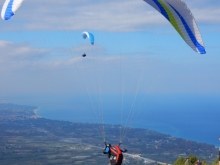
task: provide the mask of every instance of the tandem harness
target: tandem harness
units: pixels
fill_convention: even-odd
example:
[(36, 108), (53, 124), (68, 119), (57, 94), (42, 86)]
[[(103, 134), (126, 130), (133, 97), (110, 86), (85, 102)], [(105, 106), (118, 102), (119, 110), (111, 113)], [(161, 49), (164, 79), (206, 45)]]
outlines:
[(118, 162), (119, 158), (122, 154), (122, 152), (120, 148), (118, 147), (120, 146), (112, 146), (114, 147), (110, 147), (110, 151), (116, 156), (112, 156), (111, 155), (110, 160), (114, 160), (115, 158), (116, 164)]

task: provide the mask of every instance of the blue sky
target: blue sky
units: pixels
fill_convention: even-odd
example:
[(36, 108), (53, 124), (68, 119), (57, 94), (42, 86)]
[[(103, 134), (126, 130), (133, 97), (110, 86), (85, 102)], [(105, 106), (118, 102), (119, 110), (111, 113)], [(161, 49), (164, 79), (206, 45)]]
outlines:
[[(207, 54), (201, 55), (192, 50), (182, 39), (166, 19), (154, 9), (142, 0), (69, 0), (25, 0), (23, 4), (14, 17), (8, 21), (0, 20), (0, 102), (9, 102), (33, 105), (45, 107), (53, 110), (57, 108), (75, 110), (74, 113), (80, 110), (84, 116), (92, 106), (99, 114), (102, 108), (108, 112), (121, 109), (127, 117), (137, 110), (136, 114), (154, 120), (153, 116), (157, 117), (160, 112), (155, 108), (166, 110), (164, 114), (171, 115), (172, 112), (181, 112), (181, 109), (194, 110), (195, 114), (203, 108), (200, 115), (206, 118), (206, 111), (210, 115), (217, 114), (219, 108), (220, 80), (220, 0), (185, 0), (185, 2), (192, 11), (201, 33)], [(95, 37), (95, 44), (90, 46), (89, 41), (82, 38), (82, 31), (88, 31), (93, 33)], [(80, 57), (84, 53), (88, 54), (86, 58)], [(176, 119), (182, 118), (181, 113), (177, 117), (173, 114)], [(159, 114), (167, 121), (169, 117)], [(148, 109), (145, 114), (140, 111)], [(0, 0), (0, 4), (4, 4), (4, 0)], [(115, 111), (111, 114), (115, 117)], [(192, 114), (187, 112), (186, 116)]]
[[(146, 94), (151, 93), (160, 93), (175, 94), (179, 93), (198, 94), (219, 94), (220, 90), (220, 56), (220, 19), (219, 0), (184, 0), (193, 13), (202, 35), (207, 53), (206, 55), (200, 55), (193, 51), (181, 38), (170, 24), (155, 10), (143, 1), (124, 0), (120, 1), (116, 0), (109, 1), (105, 0), (78, 0), (74, 1), (70, 0), (61, 1), (55, 0), (34, 0), (30, 1), (26, 0), (13, 18), (9, 21), (0, 21), (0, 74), (1, 78), (0, 85), (1, 97), (12, 95), (28, 95), (81, 94), (92, 93), (96, 94), (101, 91), (103, 94), (122, 93), (142, 93)], [(81, 35), (84, 30), (92, 32), (95, 36), (95, 45), (91, 46), (87, 40), (83, 40)], [(84, 53), (88, 54), (86, 58), (80, 57)], [(4, 4), (4, 0), (0, 0), (0, 4)]]

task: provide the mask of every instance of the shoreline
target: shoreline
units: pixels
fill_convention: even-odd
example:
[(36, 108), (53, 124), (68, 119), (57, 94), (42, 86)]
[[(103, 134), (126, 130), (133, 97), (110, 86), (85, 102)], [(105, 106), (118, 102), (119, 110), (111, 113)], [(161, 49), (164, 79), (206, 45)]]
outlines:
[(39, 106), (38, 108), (33, 110), (34, 114), (32, 117), (36, 119), (39, 118), (43, 118), (37, 114), (37, 112), (40, 108)]
[[(215, 146), (216, 148), (220, 148), (219, 145), (219, 144), (211, 142), (198, 140), (199, 139), (194, 139), (187, 137), (180, 136), (176, 135), (174, 135), (168, 132), (166, 133), (162, 131), (151, 128), (142, 127), (138, 126), (130, 126), (130, 128), (137, 129), (146, 129), (154, 131), (159, 133), (166, 134), (172, 136), (176, 138), (182, 138), (186, 140), (192, 141), (200, 143), (204, 143)], [(45, 117), (44, 114), (42, 114), (43, 116), (38, 115), (37, 112), (41, 107), (38, 107), (38, 108), (34, 110), (35, 116), (37, 118), (43, 118), (53, 120), (66, 121), (76, 123), (94, 124), (100, 124), (94, 121), (93, 122), (83, 121), (85, 120), (79, 121), (75, 120), (74, 122), (73, 118), (74, 119), (73, 117), (72, 120), (67, 120), (69, 119), (67, 118), (62, 118), (62, 117), (58, 119), (57, 120), (57, 116), (56, 119), (47, 115)], [(117, 126), (117, 124), (111, 123), (112, 124), (108, 123), (105, 123), (105, 125), (108, 125)], [(46, 110), (48, 110), (47, 108)]]
[[(174, 138), (178, 138), (183, 139), (185, 140), (194, 142), (199, 143), (204, 143), (209, 145), (213, 145), (215, 148), (219, 148), (220, 150), (220, 147), (218, 145), (207, 142), (202, 142), (197, 140), (191, 139), (185, 138), (187, 137), (182, 137), (173, 135), (166, 133), (160, 132), (160, 131), (147, 128), (135, 127), (128, 127), (131, 129), (144, 129), (156, 132), (161, 134), (168, 135)], [(36, 109), (35, 108), (35, 112), (37, 116), (37, 118), (41, 118), (57, 121), (64, 121), (74, 123), (89, 124), (95, 124), (99, 125), (99, 123), (93, 122), (84, 122), (74, 121), (64, 120), (52, 119), (45, 117), (44, 117), (37, 115), (37, 110), (41, 108), (40, 107)], [(106, 124), (104, 125), (119, 126), (116, 124)]]

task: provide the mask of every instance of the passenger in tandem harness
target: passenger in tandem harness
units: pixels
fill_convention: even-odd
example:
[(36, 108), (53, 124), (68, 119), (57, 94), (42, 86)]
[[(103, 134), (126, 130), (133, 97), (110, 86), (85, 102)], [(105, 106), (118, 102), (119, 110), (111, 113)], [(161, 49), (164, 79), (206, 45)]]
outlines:
[(105, 143), (105, 149), (103, 150), (103, 154), (108, 154), (109, 162), (112, 165), (121, 165), (123, 161), (123, 154), (121, 153), (127, 152), (127, 149), (121, 150), (123, 149), (120, 149), (119, 145), (117, 145), (111, 146), (111, 144), (107, 144), (105, 141), (104, 145)]

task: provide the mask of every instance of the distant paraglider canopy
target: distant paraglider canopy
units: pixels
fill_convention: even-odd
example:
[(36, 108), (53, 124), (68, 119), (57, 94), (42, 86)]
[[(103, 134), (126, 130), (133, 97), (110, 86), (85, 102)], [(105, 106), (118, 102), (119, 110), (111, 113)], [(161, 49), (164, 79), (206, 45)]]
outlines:
[(84, 39), (88, 38), (89, 39), (91, 44), (94, 45), (94, 35), (91, 33), (87, 32), (83, 32), (82, 35)]

